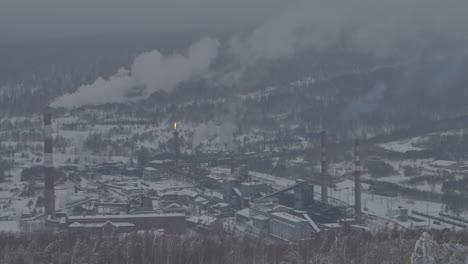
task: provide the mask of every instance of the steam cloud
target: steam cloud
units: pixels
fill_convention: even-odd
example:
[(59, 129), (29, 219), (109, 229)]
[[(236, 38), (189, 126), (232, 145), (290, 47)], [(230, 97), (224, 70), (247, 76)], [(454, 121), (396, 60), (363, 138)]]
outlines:
[(211, 121), (201, 124), (195, 128), (194, 138), (191, 146), (196, 147), (210, 139), (215, 139), (217, 144), (218, 144), (218, 148), (225, 150), (232, 150), (233, 146), (233, 137), (234, 139), (233, 133), (236, 128), (235, 122), (229, 120), (225, 120), (221, 123), (217, 124)]
[[(325, 50), (336, 52), (345, 49), (352, 51), (368, 53), (383, 58), (395, 58), (405, 60), (411, 57), (464, 50), (468, 45), (468, 37), (466, 33), (468, 1), (452, 0), (379, 0), (300, 0), (294, 1), (280, 13), (248, 33), (237, 34), (230, 38), (227, 48), (226, 60), (235, 62), (235, 67), (229, 67), (226, 72), (218, 72), (206, 78), (216, 86), (236, 87), (253, 82), (249, 77), (261, 75), (262, 62), (286, 59), (299, 54), (307, 55), (310, 50), (318, 52)], [(77, 107), (87, 104), (119, 103), (139, 100), (158, 90), (170, 91), (180, 83), (200, 75), (208, 69), (211, 61), (218, 55), (219, 41), (206, 38), (191, 46), (186, 56), (175, 54), (164, 56), (157, 51), (143, 53), (135, 59), (130, 69), (121, 68), (116, 74), (107, 79), (100, 77), (93, 84), (81, 86), (77, 92), (59, 97), (51, 103), (51, 107)]]
[(80, 86), (75, 93), (61, 96), (57, 98), (51, 103), (51, 107), (66, 107), (73, 108), (88, 104), (95, 105), (110, 103), (123, 103), (146, 98), (151, 94), (159, 90), (169, 91), (173, 89), (181, 82), (200, 76), (208, 70), (211, 62), (217, 56), (220, 43), (216, 39), (204, 38), (190, 47), (186, 56), (179, 54), (173, 54), (165, 56), (156, 50), (143, 53), (136, 57), (133, 62), (130, 69), (120, 68), (116, 74), (107, 79), (100, 77), (92, 84)]
[(346, 107), (341, 116), (341, 118), (349, 120), (349, 119), (353, 119), (363, 114), (370, 113), (378, 108), (379, 102), (384, 98), (384, 94), (387, 89), (386, 85), (383, 83), (378, 83), (363, 97), (357, 99), (352, 102)]

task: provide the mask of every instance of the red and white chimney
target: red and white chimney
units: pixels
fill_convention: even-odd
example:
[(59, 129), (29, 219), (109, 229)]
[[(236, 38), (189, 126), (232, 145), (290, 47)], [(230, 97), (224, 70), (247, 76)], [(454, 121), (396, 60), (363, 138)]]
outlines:
[(324, 203), (328, 203), (328, 174), (327, 153), (327, 145), (326, 132), (322, 130), (321, 135), (321, 201)]
[(54, 168), (53, 163), (52, 130), (51, 113), (44, 113), (44, 174), (44, 178), (45, 186), (44, 190), (45, 202), (45, 214), (47, 219), (49, 217), (54, 218), (55, 214), (55, 205), (54, 182)]
[(361, 162), (360, 151), (360, 145), (359, 140), (356, 140), (355, 143), (354, 164), (355, 162), (355, 213), (356, 219), (359, 219), (361, 215), (362, 211), (361, 206)]

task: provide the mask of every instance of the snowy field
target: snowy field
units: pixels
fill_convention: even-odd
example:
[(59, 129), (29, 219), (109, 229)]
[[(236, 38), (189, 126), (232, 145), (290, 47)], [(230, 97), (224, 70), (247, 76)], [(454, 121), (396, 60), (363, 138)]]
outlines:
[(378, 146), (384, 149), (396, 152), (399, 152), (404, 153), (410, 151), (420, 151), (425, 149), (417, 146), (417, 145), (425, 142), (429, 139), (426, 137), (415, 137), (413, 138), (407, 139), (389, 142), (388, 143), (380, 144)]

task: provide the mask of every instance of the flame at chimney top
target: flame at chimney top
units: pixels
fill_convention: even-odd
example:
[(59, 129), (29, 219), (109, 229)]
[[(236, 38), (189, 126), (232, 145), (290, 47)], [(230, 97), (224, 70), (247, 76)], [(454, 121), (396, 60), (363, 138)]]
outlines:
[(174, 122), (174, 126), (173, 124), (174, 130), (177, 130), (177, 122)]

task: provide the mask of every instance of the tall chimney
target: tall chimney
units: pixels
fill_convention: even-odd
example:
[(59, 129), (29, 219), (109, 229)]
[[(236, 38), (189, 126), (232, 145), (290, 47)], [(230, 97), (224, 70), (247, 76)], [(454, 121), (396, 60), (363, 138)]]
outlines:
[(174, 133), (173, 131), (174, 138), (174, 142), (175, 160), (175, 164), (178, 165), (179, 161), (179, 133), (177, 129), (177, 123), (174, 123)]
[(361, 210), (361, 178), (360, 180), (361, 174), (361, 166), (360, 149), (360, 145), (359, 140), (355, 140), (355, 152), (354, 156), (355, 160), (354, 159), (355, 165), (355, 215), (357, 219), (359, 219), (361, 215), (362, 211)]
[(321, 201), (324, 203), (328, 203), (328, 170), (327, 159), (326, 132), (322, 130), (321, 135)]
[(45, 202), (45, 212), (46, 218), (50, 215), (53, 219), (55, 215), (55, 205), (54, 182), (54, 174), (53, 159), (52, 138), (51, 115), (50, 113), (44, 113), (44, 166), (45, 174), (44, 178), (45, 186), (44, 190)]

